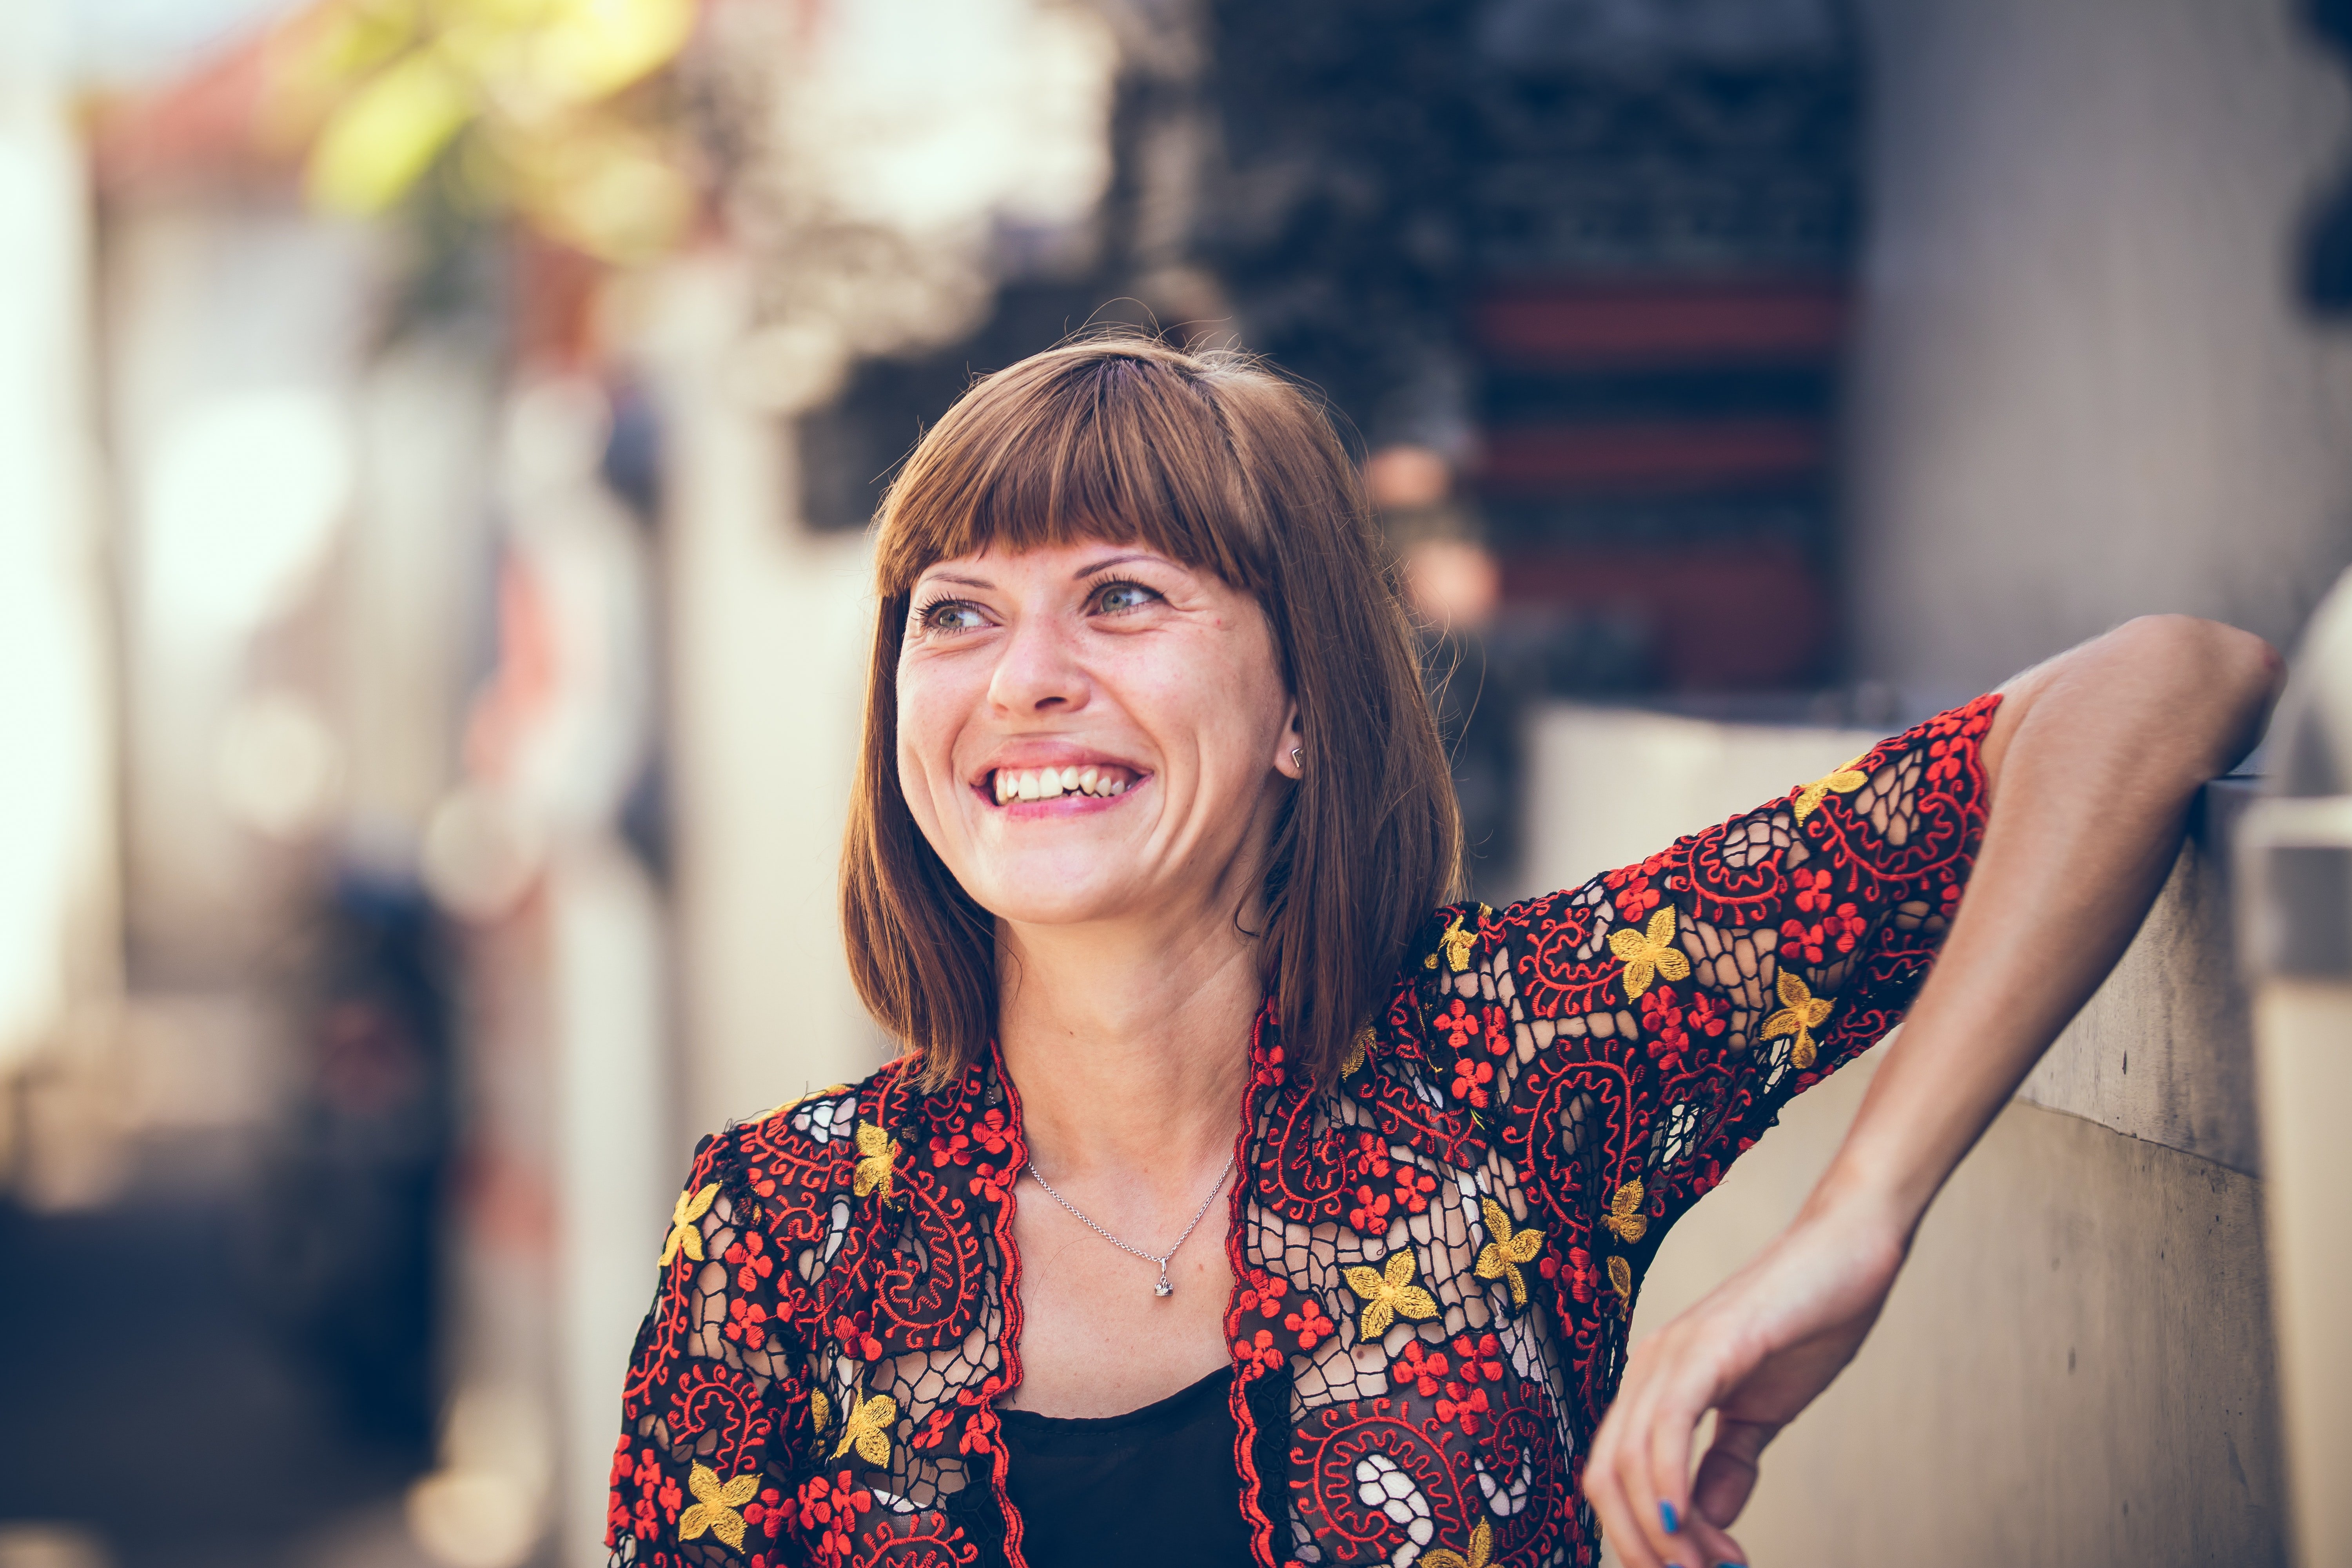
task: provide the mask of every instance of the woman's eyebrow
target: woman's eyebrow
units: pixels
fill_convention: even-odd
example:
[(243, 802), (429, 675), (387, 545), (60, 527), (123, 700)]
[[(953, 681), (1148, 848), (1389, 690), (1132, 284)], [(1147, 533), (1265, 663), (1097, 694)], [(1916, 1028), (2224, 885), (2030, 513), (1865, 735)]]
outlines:
[(993, 583), (986, 579), (935, 570), (924, 573), (918, 584), (934, 582), (945, 583), (987, 590), (994, 587)]
[(1085, 565), (1074, 572), (1073, 580), (1084, 579), (1118, 565), (1138, 561), (1164, 563), (1164, 558), (1148, 551), (1131, 551), (1106, 557)]

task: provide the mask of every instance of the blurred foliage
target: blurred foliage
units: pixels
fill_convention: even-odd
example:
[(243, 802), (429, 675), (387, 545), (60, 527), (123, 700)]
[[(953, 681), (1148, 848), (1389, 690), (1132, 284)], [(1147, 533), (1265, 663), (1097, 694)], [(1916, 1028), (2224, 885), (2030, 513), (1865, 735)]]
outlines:
[(605, 261), (625, 265), (651, 258), (678, 241), (695, 218), (698, 196), (686, 138), (666, 122), (660, 79), (693, 33), (698, 0), (322, 0), (285, 30), (272, 54), (266, 118), (274, 133), (307, 149), (308, 195), (323, 210), (367, 216), (394, 209), (436, 174), (460, 206), (486, 215), (510, 211), (549, 237)]

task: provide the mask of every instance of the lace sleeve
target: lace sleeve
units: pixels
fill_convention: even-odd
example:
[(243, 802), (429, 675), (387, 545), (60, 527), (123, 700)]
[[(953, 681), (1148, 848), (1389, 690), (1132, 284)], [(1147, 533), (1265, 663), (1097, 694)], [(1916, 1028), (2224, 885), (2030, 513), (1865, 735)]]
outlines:
[(797, 1492), (812, 1433), (804, 1356), (791, 1343), (778, 1299), (778, 1260), (756, 1222), (756, 1196), (747, 1181), (732, 1133), (703, 1140), (659, 1250), (660, 1287), (636, 1340), (623, 1393), (623, 1431), (613, 1458), (606, 1540), (615, 1565), (797, 1563), (805, 1500)]
[(1585, 1244), (1569, 1261), (1584, 1290), (1613, 1289), (1626, 1300), (1667, 1226), (1775, 1121), (1785, 1102), (1862, 1052), (1898, 1023), (1947, 932), (1975, 859), (1987, 812), (1979, 748), (2000, 698), (1991, 694), (1934, 718), (1777, 800), (1575, 889), (1492, 910), (1454, 912), (1425, 964), (1436, 985), (1434, 1045), (1453, 1037), (1457, 1080), (1491, 1074), (1486, 1120), (1532, 1198)]

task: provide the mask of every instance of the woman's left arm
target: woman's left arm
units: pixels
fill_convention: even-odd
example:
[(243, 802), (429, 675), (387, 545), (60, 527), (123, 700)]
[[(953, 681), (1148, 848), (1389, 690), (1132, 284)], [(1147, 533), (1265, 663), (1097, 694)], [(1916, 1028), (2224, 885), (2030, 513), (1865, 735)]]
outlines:
[[(1631, 1568), (1712, 1568), (1746, 1560), (1725, 1529), (1746, 1505), (1764, 1446), (1835, 1378), (1874, 1324), (1928, 1205), (2031, 1068), (2121, 956), (2173, 865), (2192, 797), (2252, 747), (2284, 680), (2284, 662), (2263, 639), (2218, 624), (2175, 616), (2140, 618), (2020, 676), (2007, 686), (1981, 752), (1992, 800), (1979, 860), (1946, 943), (1830, 1167), (1790, 1226), (1721, 1286), (1633, 1350), (1619, 1394), (1592, 1441), (1583, 1484), (1608, 1535)], [(1717, 1413), (1713, 1442), (1693, 1475), (1690, 1458), (1697, 1424), (1709, 1409)]]

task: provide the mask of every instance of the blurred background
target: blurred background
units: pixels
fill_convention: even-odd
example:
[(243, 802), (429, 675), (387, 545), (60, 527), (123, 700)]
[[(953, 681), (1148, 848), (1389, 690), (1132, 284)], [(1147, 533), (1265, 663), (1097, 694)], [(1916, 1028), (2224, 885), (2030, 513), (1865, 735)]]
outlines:
[(1263, 351), (1327, 395), (1366, 473), (1431, 652), (1483, 896), (1496, 900), (1594, 872), (1583, 805), (1636, 828), (1634, 854), (1720, 813), (1594, 746), (1653, 721), (1885, 731), (2142, 610), (2214, 615), (2289, 645), (2352, 551), (2352, 9), (2339, 0), (9, 0), (0, 7), (0, 1568), (495, 1568), (596, 1561), (620, 1372), (694, 1136), (885, 1058), (840, 965), (833, 886), (871, 615), (864, 529), (894, 465), (972, 377), (1102, 321)]

